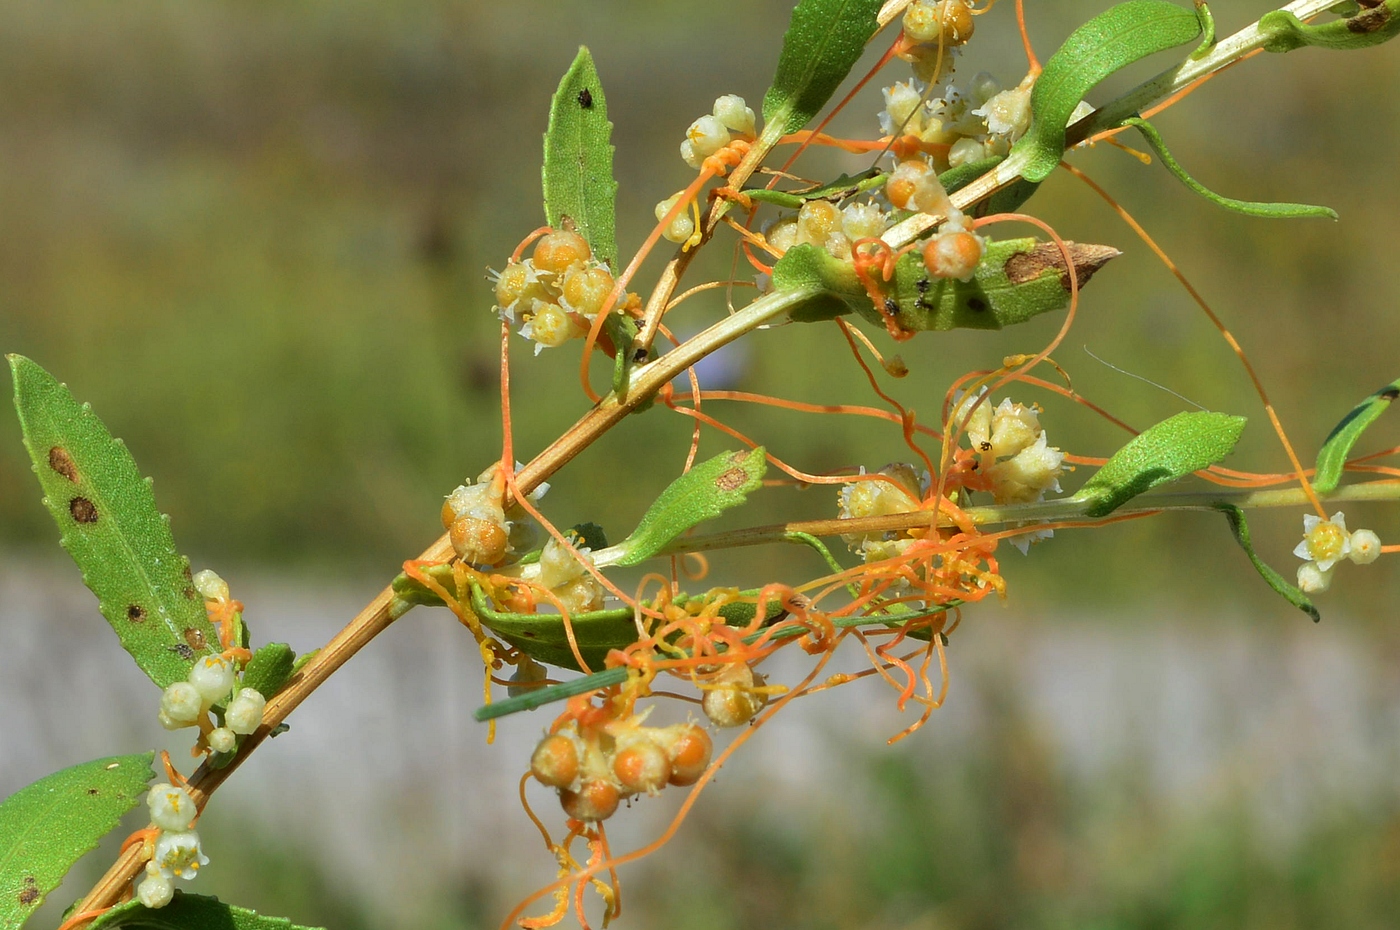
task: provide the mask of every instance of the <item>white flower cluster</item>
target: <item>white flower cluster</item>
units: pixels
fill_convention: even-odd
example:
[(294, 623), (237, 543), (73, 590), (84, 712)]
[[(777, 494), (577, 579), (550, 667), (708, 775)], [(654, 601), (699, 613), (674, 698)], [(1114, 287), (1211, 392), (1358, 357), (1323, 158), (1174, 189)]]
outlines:
[[(980, 393), (964, 397), (956, 408), (952, 424), (961, 426), (966, 420), (965, 435), (971, 447), (978, 454), (978, 471), (989, 484), (989, 490), (997, 504), (1030, 503), (1043, 500), (1047, 491), (1061, 492), (1058, 477), (1062, 474), (1065, 455), (1060, 449), (1048, 445), (1047, 436), (1039, 421), (1039, 408), (1015, 403), (1006, 397), (995, 407)], [(1013, 537), (1010, 541), (1025, 553), (1031, 543), (1052, 536), (1053, 531), (1043, 530)]]
[(552, 537), (547, 540), (537, 562), (512, 568), (503, 573), (547, 587), (571, 615), (603, 609), (605, 590), (601, 584), (586, 568), (579, 558), (591, 552), (576, 535), (570, 534), (571, 545), (567, 546)]
[(1359, 529), (1353, 532), (1347, 531), (1344, 512), (1337, 511), (1328, 521), (1310, 513), (1303, 518), (1303, 539), (1295, 548), (1293, 554), (1306, 561), (1297, 570), (1298, 587), (1305, 593), (1310, 594), (1325, 592), (1330, 586), (1336, 565), (1343, 559), (1349, 559), (1359, 565), (1372, 563), (1380, 556), (1382, 544), (1377, 534), (1367, 529)]
[(974, 32), (973, 10), (968, 0), (914, 0), (906, 8), (903, 20), (903, 32), (909, 46), (899, 56), (911, 63), (916, 74), (923, 80), (937, 80), (952, 70), (952, 63)]
[(705, 159), (731, 143), (735, 136), (751, 140), (755, 133), (755, 114), (742, 97), (730, 94), (721, 96), (715, 100), (712, 113), (695, 120), (686, 131), (686, 137), (680, 147), (681, 156), (687, 165), (696, 170), (701, 168)]
[[(254, 688), (235, 689), (238, 679), (233, 662), (224, 656), (206, 656), (195, 661), (186, 681), (171, 683), (162, 693), (158, 720), (168, 730), (197, 726), (207, 730), (203, 738), (210, 750), (220, 753), (233, 751), (237, 744), (237, 736), (252, 734), (261, 723), (266, 699)], [(207, 716), (212, 708), (222, 708), (223, 726), (209, 728)]]
[(841, 208), (826, 200), (812, 200), (806, 202), (796, 214), (790, 214), (771, 223), (765, 229), (765, 236), (770, 247), (782, 254), (795, 245), (810, 244), (824, 248), (834, 257), (849, 261), (852, 256), (852, 245), (862, 239), (878, 237), (892, 224), (888, 216), (875, 202), (853, 202)]
[(939, 172), (1007, 153), (1011, 145), (1025, 133), (1030, 123), (1030, 98), (1032, 86), (1029, 78), (1016, 87), (1004, 90), (992, 75), (984, 72), (976, 76), (968, 89), (963, 90), (950, 83), (944, 87), (940, 96), (930, 97), (927, 86), (916, 78), (884, 88), (885, 108), (878, 115), (881, 132), (887, 136), (913, 136), (925, 143), (948, 146), (947, 153), (929, 155), (929, 164)]
[[(843, 485), (839, 495), (838, 512), (839, 519), (851, 519), (914, 512), (920, 508), (920, 500), (931, 482), (926, 472), (921, 478), (910, 464), (894, 463), (880, 470), (880, 478), (857, 481)], [(903, 531), (890, 531), (884, 533), (850, 534), (842, 537), (848, 546), (867, 562), (888, 559), (904, 554), (915, 541)]]
[(561, 804), (568, 817), (585, 822), (603, 821), (614, 813), (623, 797), (641, 794), (655, 795), (668, 785), (684, 786), (694, 784), (708, 767), (713, 743), (704, 729), (692, 723), (657, 728), (641, 726), (641, 716), (608, 724), (600, 731), (581, 731), (574, 721), (543, 738), (532, 755), (531, 772), (538, 781), (558, 790)]
[[(520, 335), (536, 343), (536, 354), (548, 347), (558, 347), (573, 339), (585, 336), (615, 287), (615, 277), (605, 264), (594, 259), (587, 241), (573, 231), (554, 230), (538, 239), (531, 258), (511, 263), (500, 273), (493, 272), (497, 314), (512, 325), (521, 324)], [(638, 301), (635, 295), (627, 294), (617, 301), (615, 309)]]
[(163, 783), (153, 787), (146, 796), (152, 826), (158, 833), (152, 848), (152, 856), (146, 866), (146, 876), (136, 888), (137, 899), (147, 908), (163, 908), (173, 899), (173, 878), (190, 880), (196, 877), (199, 869), (210, 861), (202, 852), (198, 833), (191, 827), (199, 813), (195, 804), (185, 788)]

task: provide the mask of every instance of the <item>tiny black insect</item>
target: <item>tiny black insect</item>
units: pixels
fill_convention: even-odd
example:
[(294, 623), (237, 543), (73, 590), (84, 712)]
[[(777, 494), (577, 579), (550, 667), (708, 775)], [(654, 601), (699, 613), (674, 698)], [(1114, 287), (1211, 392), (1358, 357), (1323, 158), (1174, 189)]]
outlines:
[(590, 109), (593, 104), (593, 98), (590, 90), (586, 88), (579, 90), (577, 97), (577, 101), (581, 108), (586, 109)]

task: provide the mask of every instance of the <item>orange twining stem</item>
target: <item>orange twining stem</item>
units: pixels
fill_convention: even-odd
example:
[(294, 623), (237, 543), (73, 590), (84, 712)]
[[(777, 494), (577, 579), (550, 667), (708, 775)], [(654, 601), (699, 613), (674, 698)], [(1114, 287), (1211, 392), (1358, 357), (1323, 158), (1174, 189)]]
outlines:
[(63, 922), (56, 930), (72, 930), (82, 924), (92, 921), (111, 910), (111, 906), (91, 910), (82, 912), (74, 915)]
[(843, 320), (837, 317), (836, 322), (842, 333), (854, 358), (865, 374), (872, 389), (878, 396), (894, 409), (902, 426), (902, 430), (905, 443), (920, 459), (931, 474), (937, 471), (927, 453), (914, 441), (915, 423), (914, 413), (906, 408), (880, 388), (876, 377), (861, 355), (856, 342), (851, 335), (851, 327)]
[[(841, 414), (863, 416), (902, 424), (902, 417), (890, 411), (866, 406), (841, 404), (827, 405), (802, 402), (784, 398), (738, 391), (720, 390), (700, 391), (700, 396), (705, 400), (728, 400), (781, 408), (793, 411), (820, 414)], [(932, 428), (916, 424), (914, 430), (939, 439), (940, 433)]]
[[(810, 136), (800, 144), (797, 150), (789, 157), (780, 170), (786, 172), (811, 143), (813, 136), (817, 136), (830, 122), (880, 70), (884, 68), (899, 52), (908, 46), (902, 31), (899, 36), (879, 60), (817, 125)], [(780, 178), (776, 175), (766, 184), (770, 190)]]
[(1326, 513), (1288, 436), (1257, 373), (1244, 350), (1232, 333), (1166, 253), (1126, 209), (1121, 206), (1111, 195), (1082, 171), (1062, 161), (1061, 166), (1085, 183), (1100, 196), (1153, 252), (1184, 288), (1226, 341), (1242, 364), (1261, 401), (1290, 462), (1295, 470), (1297, 481), (1318, 515), (1325, 519)]
[(1021, 39), (1028, 63), (1028, 73), (1039, 76), (1043, 68), (1034, 51), (1028, 33), (1024, 11), (1024, 0), (1016, 0), (1016, 16)]

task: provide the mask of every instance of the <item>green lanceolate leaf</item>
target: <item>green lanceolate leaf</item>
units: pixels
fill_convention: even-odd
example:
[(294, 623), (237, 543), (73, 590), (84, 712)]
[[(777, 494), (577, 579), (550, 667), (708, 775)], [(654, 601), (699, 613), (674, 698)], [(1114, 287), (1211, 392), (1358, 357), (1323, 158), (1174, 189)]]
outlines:
[(1373, 393), (1350, 411), (1334, 428), (1325, 441), (1317, 457), (1313, 486), (1318, 493), (1325, 494), (1335, 490), (1341, 478), (1348, 455), (1361, 434), (1381, 415), (1400, 394), (1400, 378)]
[(1304, 24), (1294, 13), (1278, 10), (1265, 14), (1259, 21), (1259, 29), (1269, 37), (1264, 47), (1268, 52), (1285, 52), (1306, 46), (1345, 50), (1368, 47), (1386, 42), (1400, 34), (1400, 0), (1360, 0), (1358, 12), (1353, 16), (1317, 25)]
[(783, 44), (774, 80), (764, 97), (762, 105), (765, 135), (772, 132), (787, 134), (800, 129), (819, 112), (861, 56), (865, 45), (878, 29), (877, 15), (883, 0), (802, 0), (794, 10)]
[(122, 816), (142, 800), (151, 776), (152, 753), (98, 759), (65, 769), (27, 786), (0, 803), (0, 930), (17, 930), (59, 884), (72, 865), (117, 825)]
[(743, 503), (749, 493), (759, 488), (766, 469), (765, 451), (762, 446), (750, 450), (726, 453), (699, 464), (670, 484), (652, 504), (633, 533), (610, 551), (606, 564), (633, 565), (652, 557), (672, 541), (693, 527)]
[(78, 405), (66, 387), (33, 361), (11, 354), (16, 404), (26, 445), (44, 493), (44, 501), (59, 527), (62, 544), (82, 571), (84, 581), (98, 598), (100, 610), (143, 671), (160, 687), (185, 679), (196, 657), (219, 652), (218, 637), (191, 582), (188, 561), (176, 551), (167, 518), (158, 512), (148, 479), (143, 478), (125, 445), (114, 439), (88, 405)]
[(1221, 502), (1214, 505), (1219, 510), (1224, 513), (1236, 540), (1246, 553), (1255, 569), (1271, 588), (1295, 606), (1306, 613), (1316, 622), (1320, 622), (1320, 613), (1307, 596), (1300, 590), (1286, 581), (1282, 575), (1265, 563), (1256, 553), (1253, 547), (1244, 513), (1241, 509), (1231, 504)]
[(482, 589), (473, 586), (470, 602), (472, 609), (482, 624), (502, 639), (544, 664), (582, 671), (569, 642), (570, 631), (584, 661), (590, 668), (601, 668), (609, 651), (626, 647), (637, 640), (637, 631), (631, 607), (572, 614), (566, 627), (560, 614), (520, 614), (496, 611)]
[(825, 200), (835, 203), (853, 196), (883, 187), (888, 176), (876, 168), (871, 168), (855, 176), (842, 175), (830, 183), (798, 191), (783, 191), (760, 188), (747, 188), (742, 192), (752, 200), (790, 209), (798, 209), (811, 200)]
[(263, 916), (251, 910), (226, 904), (213, 897), (189, 894), (177, 890), (174, 899), (162, 909), (149, 909), (134, 900), (119, 905), (87, 925), (90, 930), (115, 930), (120, 927), (135, 930), (307, 930), (283, 918)]
[(1221, 461), (1233, 450), (1247, 421), (1243, 417), (1211, 412), (1184, 412), (1175, 415), (1142, 432), (1119, 450), (1086, 483), (1073, 498), (1091, 503), (1085, 512), (1092, 517), (1105, 516), (1134, 497), (1162, 484), (1173, 481)]
[(608, 119), (605, 97), (589, 51), (582, 46), (575, 60), (562, 79), (553, 99), (544, 145), (543, 187), (546, 218), (550, 226), (559, 228), (571, 221), (576, 231), (588, 241), (595, 257), (617, 270), (617, 249), (615, 239), (615, 204), (617, 185), (612, 172), (613, 147), (610, 143), (611, 124)]
[[(899, 258), (891, 282), (880, 282), (885, 305), (877, 309), (850, 262), (837, 259), (822, 248), (806, 244), (790, 248), (776, 264), (772, 275), (773, 288), (780, 290), (817, 285), (825, 289), (826, 297), (802, 306), (791, 315), (794, 320), (804, 322), (827, 319), (854, 310), (876, 325), (884, 325), (888, 313), (903, 330), (1001, 329), (1068, 306), (1071, 297), (1064, 256), (1056, 245), (1029, 238), (990, 242), (971, 282), (930, 277), (917, 250)], [(1099, 268), (1121, 253), (1109, 247), (1071, 243), (1066, 243), (1081, 288)]]
[(254, 652), (243, 673), (241, 686), (255, 689), (265, 698), (269, 700), (277, 694), (291, 677), (296, 659), (295, 652), (285, 643), (267, 643)]
[(1193, 41), (1201, 32), (1201, 22), (1193, 11), (1164, 0), (1129, 0), (1107, 10), (1076, 30), (1047, 62), (1031, 93), (1032, 123), (1026, 135), (1013, 146), (1013, 154), (1027, 159), (1021, 175), (1028, 181), (1039, 182), (1053, 172), (1065, 150), (1066, 126), (1073, 112), (1089, 90), (1120, 69), (1150, 55)]
[(1243, 215), (1268, 218), (1324, 217), (1335, 219), (1339, 216), (1335, 211), (1327, 207), (1292, 203), (1270, 203), (1241, 201), (1216, 194), (1190, 176), (1171, 155), (1158, 131), (1144, 119), (1130, 118), (1123, 122), (1137, 128), (1170, 172), (1189, 189), (1219, 206)]

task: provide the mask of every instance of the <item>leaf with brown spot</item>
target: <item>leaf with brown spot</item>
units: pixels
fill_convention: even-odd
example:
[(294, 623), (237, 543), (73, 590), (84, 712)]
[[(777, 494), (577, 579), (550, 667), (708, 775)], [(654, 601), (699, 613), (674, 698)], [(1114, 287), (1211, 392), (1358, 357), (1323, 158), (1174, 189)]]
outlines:
[(84, 581), (97, 597), (101, 612), (143, 671), (160, 687), (186, 678), (195, 655), (185, 631), (196, 630), (207, 644), (218, 640), (201, 601), (185, 598), (189, 563), (176, 549), (167, 520), (157, 509), (148, 479), (143, 479), (128, 449), (110, 433), (88, 406), (79, 404), (65, 387), (32, 360), (13, 354), (9, 358), (15, 385), (15, 402), (28, 451), (44, 494), (44, 502), (60, 530), (61, 543), (81, 569)]
[(56, 772), (16, 792), (0, 805), (0, 930), (17, 930), (59, 884), (72, 865), (117, 825), (121, 817), (141, 801), (151, 776), (152, 753), (98, 759)]
[(749, 492), (757, 489), (766, 470), (766, 458), (763, 446), (749, 450), (723, 454), (698, 465), (668, 486), (650, 507), (631, 536), (618, 545), (596, 553), (598, 565), (632, 565), (649, 558), (694, 526), (744, 502)]

